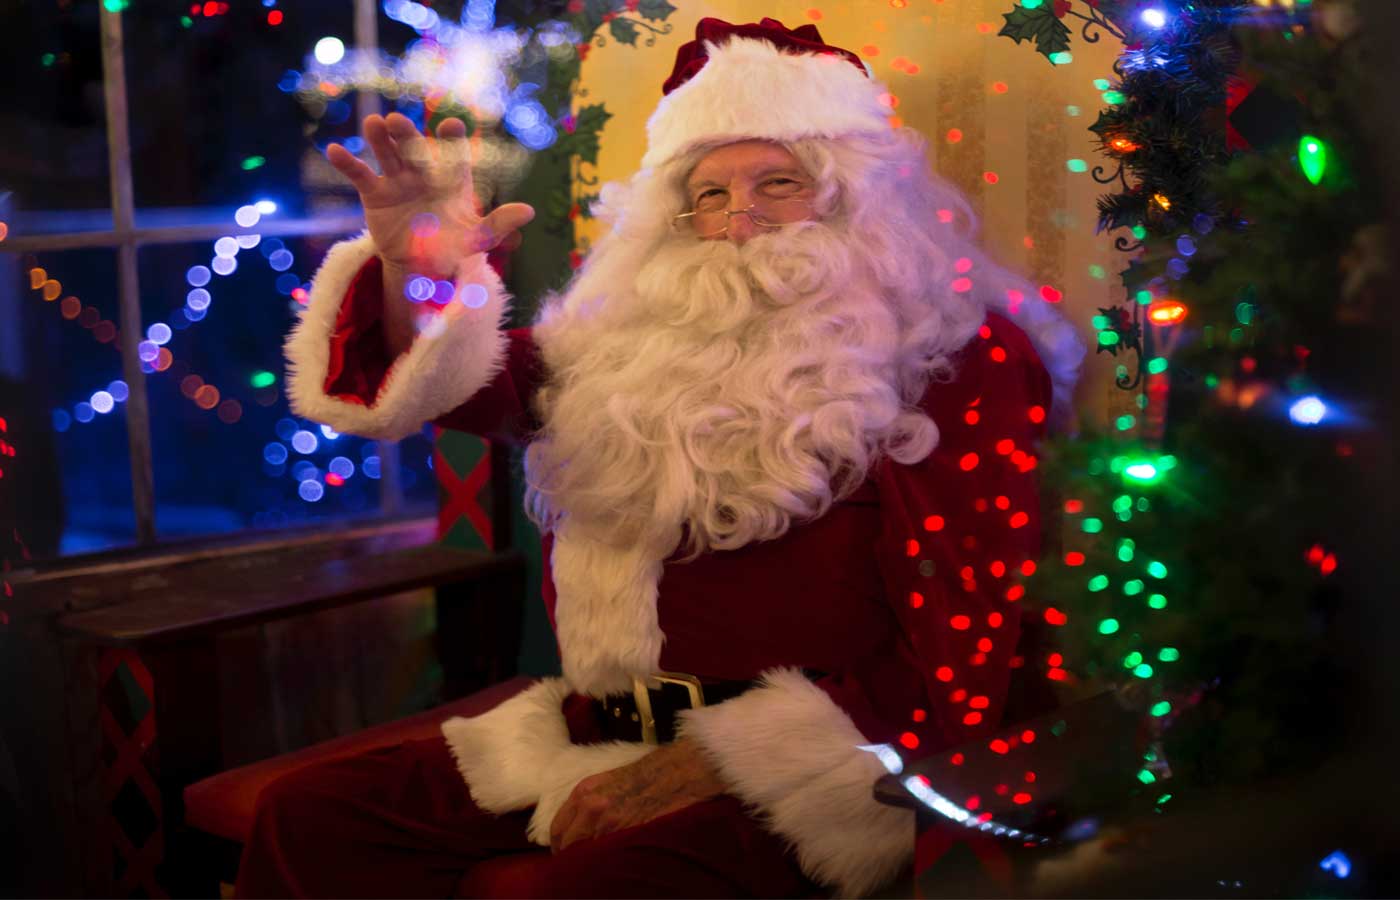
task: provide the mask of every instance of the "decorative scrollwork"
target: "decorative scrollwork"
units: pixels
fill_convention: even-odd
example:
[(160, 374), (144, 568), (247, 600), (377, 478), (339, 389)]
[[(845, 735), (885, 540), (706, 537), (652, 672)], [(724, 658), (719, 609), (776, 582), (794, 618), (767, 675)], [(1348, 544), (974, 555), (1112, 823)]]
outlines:
[(1131, 376), (1127, 373), (1117, 376), (1115, 380), (1116, 387), (1126, 391), (1132, 391), (1137, 389), (1141, 385), (1143, 372), (1141, 351), (1137, 351), (1137, 364), (1134, 371)]
[(1111, 36), (1120, 41), (1125, 39), (1125, 34), (1111, 22), (1098, 10), (1091, 8), (1090, 14), (1086, 15), (1071, 9), (1067, 13), (1085, 21), (1081, 29), (1081, 36), (1084, 41), (1091, 44), (1100, 42), (1102, 36), (1099, 31), (1107, 32)]
[(1133, 301), (1131, 316), (1132, 322), (1130, 348), (1136, 353), (1136, 366), (1131, 378), (1126, 374), (1116, 377), (1115, 382), (1120, 389), (1130, 392), (1137, 389), (1143, 384), (1144, 365), (1143, 363), (1145, 356), (1150, 356), (1146, 346), (1152, 339), (1151, 331), (1143, 328), (1142, 320), (1144, 307)]
[(1098, 184), (1110, 184), (1117, 180), (1126, 192), (1129, 188), (1124, 172), (1124, 164), (1120, 161), (1113, 172), (1109, 175), (1107, 167), (1101, 165), (1095, 166), (1091, 173), (1091, 175)]
[(668, 22), (664, 23), (660, 26), (653, 26), (642, 20), (636, 20), (635, 25), (648, 31), (649, 33), (644, 45), (649, 47), (654, 46), (658, 35), (663, 35), (670, 34), (673, 29), (672, 24)]
[(1114, 249), (1120, 252), (1133, 252), (1143, 247), (1145, 242), (1133, 240), (1120, 236), (1114, 239)]

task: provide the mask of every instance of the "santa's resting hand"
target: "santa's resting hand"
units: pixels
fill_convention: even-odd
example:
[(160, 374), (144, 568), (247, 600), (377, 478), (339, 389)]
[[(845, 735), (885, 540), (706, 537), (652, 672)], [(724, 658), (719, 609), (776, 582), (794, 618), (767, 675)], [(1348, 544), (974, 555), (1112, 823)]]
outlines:
[(600, 836), (644, 823), (724, 793), (726, 786), (700, 752), (693, 739), (686, 738), (664, 745), (633, 763), (584, 778), (576, 786), (553, 820), (550, 830), (551, 849), (556, 853), (579, 840)]

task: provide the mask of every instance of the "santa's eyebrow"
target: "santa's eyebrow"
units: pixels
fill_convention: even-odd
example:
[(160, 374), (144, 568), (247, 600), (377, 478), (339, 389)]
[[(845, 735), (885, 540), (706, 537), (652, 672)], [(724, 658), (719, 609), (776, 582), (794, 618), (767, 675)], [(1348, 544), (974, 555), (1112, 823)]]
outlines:
[[(805, 173), (788, 165), (770, 167), (759, 171), (752, 177), (759, 179), (775, 174), (793, 175), (799, 178), (805, 177)], [(702, 187), (716, 187), (723, 188), (728, 186), (707, 178), (689, 185), (689, 189), (693, 191)]]

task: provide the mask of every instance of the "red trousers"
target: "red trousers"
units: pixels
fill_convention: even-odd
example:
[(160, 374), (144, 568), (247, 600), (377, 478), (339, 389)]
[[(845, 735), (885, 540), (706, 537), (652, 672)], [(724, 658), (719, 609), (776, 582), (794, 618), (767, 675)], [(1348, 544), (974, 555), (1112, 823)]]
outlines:
[(529, 842), (524, 835), (529, 811), (495, 816), (476, 807), (443, 739), (408, 742), (310, 766), (273, 781), (259, 797), (252, 834), (244, 850), (235, 892), (236, 897), (805, 897), (825, 894), (804, 876), (782, 839), (769, 833), (731, 797), (721, 795), (642, 825), (576, 843), (556, 855)]

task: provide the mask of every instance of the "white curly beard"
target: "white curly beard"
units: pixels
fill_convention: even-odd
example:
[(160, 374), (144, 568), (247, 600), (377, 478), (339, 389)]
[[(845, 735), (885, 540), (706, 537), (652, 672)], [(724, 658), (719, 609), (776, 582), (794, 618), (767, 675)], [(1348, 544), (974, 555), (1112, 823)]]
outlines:
[(538, 400), (543, 432), (527, 451), (528, 506), (546, 528), (564, 525), (617, 547), (644, 544), (665, 557), (683, 537), (689, 556), (779, 537), (796, 521), (816, 518), (863, 481), (872, 462), (892, 445), (923, 457), (936, 443), (936, 427), (907, 406), (897, 383), (898, 322), (860, 263), (861, 252), (831, 224), (810, 222), (755, 237), (748, 242), (667, 240), (603, 301), (584, 308), (559, 302), (545, 312), (534, 331), (545, 351), (550, 377)]

